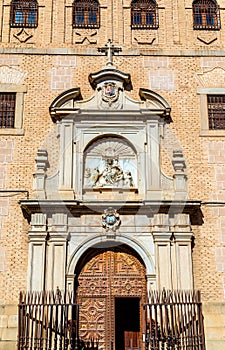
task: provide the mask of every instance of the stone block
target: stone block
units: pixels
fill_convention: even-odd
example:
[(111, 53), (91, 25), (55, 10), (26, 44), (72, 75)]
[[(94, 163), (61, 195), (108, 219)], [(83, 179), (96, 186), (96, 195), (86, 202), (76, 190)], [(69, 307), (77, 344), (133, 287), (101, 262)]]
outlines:
[(0, 315), (0, 328), (7, 327), (8, 317), (7, 315)]
[(209, 328), (205, 327), (207, 338), (209, 340), (224, 340), (225, 342), (225, 327), (211, 327)]
[(5, 306), (4, 305), (0, 305), (0, 315), (4, 315), (5, 311)]
[(10, 315), (8, 318), (8, 327), (10, 328), (17, 327), (18, 325), (18, 315)]
[(5, 305), (5, 309), (4, 314), (7, 315), (17, 315), (18, 309), (17, 310), (17, 305)]
[(225, 340), (217, 340), (212, 341), (207, 341), (206, 344), (206, 349), (209, 350), (223, 350), (225, 347)]
[(213, 314), (209, 315), (204, 315), (204, 323), (206, 328), (217, 327), (225, 326), (225, 315), (217, 314), (213, 315)]
[(13, 341), (1, 341), (0, 344), (0, 350), (16, 350), (17, 348), (17, 343)]
[(16, 341), (17, 339), (17, 334), (18, 330), (17, 327), (13, 327), (15, 328), (4, 328), (2, 331), (2, 335), (1, 337), (2, 341)]

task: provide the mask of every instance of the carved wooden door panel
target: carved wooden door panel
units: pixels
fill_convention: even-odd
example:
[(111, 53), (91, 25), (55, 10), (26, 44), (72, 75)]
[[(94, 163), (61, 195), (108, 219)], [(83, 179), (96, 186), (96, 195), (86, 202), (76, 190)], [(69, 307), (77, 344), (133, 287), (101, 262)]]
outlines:
[(142, 316), (142, 309), (141, 305), (145, 302), (146, 292), (145, 268), (139, 257), (132, 251), (121, 245), (115, 248), (103, 251), (93, 250), (80, 272), (78, 278), (78, 302), (81, 303), (80, 312), (80, 338), (85, 340), (93, 338), (98, 339), (99, 343), (99, 349), (106, 350), (124, 350), (115, 348), (116, 340), (115, 327), (116, 320), (119, 315), (115, 315), (115, 299), (126, 298), (132, 298), (140, 300), (139, 315), (138, 314), (140, 333), (140, 338), (143, 331), (141, 322)]

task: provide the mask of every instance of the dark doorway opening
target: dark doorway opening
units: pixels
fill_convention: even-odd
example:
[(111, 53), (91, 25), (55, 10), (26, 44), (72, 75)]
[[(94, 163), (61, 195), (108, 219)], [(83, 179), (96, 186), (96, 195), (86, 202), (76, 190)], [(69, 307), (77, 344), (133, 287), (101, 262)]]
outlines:
[[(120, 298), (115, 298), (115, 350), (125, 350), (129, 348), (130, 342), (133, 343), (132, 348), (139, 348), (138, 344), (139, 344), (140, 320), (140, 299), (133, 297), (126, 298), (122, 297)], [(125, 343), (127, 344), (125, 347)]]

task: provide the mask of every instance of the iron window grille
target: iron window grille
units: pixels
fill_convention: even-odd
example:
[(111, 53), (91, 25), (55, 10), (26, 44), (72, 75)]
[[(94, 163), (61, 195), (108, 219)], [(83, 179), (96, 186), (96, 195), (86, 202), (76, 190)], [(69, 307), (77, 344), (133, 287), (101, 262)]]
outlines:
[(14, 128), (15, 116), (16, 97), (16, 93), (0, 93), (0, 128)]
[(131, 25), (132, 29), (157, 29), (159, 25), (158, 16), (158, 7), (157, 3), (153, 0), (133, 0), (131, 4)]
[(209, 95), (207, 96), (208, 108), (208, 115), (209, 129), (225, 129), (225, 95)]
[(193, 21), (194, 29), (203, 29), (216, 30), (220, 29), (220, 13), (218, 4), (213, 0), (195, 0), (193, 3)]
[(38, 23), (38, 5), (37, 0), (12, 0), (11, 5), (10, 19), (10, 23), (11, 27), (29, 27), (33, 28), (37, 27)]
[(72, 19), (72, 24), (74, 28), (99, 28), (100, 24), (100, 13), (99, 2), (96, 0), (88, 0), (80, 1), (82, 0), (77, 1), (75, 0), (73, 4)]

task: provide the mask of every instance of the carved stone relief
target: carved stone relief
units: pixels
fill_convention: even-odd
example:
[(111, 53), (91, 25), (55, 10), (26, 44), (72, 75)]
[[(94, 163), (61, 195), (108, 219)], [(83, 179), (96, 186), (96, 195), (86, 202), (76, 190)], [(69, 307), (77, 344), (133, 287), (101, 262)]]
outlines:
[(85, 157), (84, 168), (84, 188), (100, 188), (104, 187), (115, 188), (135, 188), (137, 183), (137, 175), (136, 156), (133, 149), (124, 140), (117, 138), (109, 138), (107, 139), (99, 140), (87, 150)]
[(100, 85), (98, 89), (98, 93), (99, 97), (98, 98), (99, 103), (98, 101), (99, 108), (104, 109), (118, 109), (122, 108), (122, 93), (123, 89), (121, 85), (117, 82), (111, 81), (106, 81), (108, 82), (104, 82), (104, 84)]

